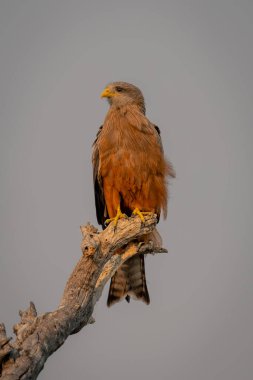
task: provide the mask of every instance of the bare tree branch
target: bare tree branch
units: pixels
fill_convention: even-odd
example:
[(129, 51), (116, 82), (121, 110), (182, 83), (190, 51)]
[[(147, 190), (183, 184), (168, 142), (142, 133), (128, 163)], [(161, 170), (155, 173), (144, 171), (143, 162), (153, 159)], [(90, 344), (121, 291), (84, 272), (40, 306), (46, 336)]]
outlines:
[(10, 338), (7, 338), (4, 325), (0, 323), (0, 378), (4, 380), (17, 380), (36, 379), (42, 369), (47, 358), (63, 344), (69, 335), (76, 333), (87, 324), (95, 322), (92, 315), (95, 304), (101, 296), (104, 285), (124, 261), (136, 254), (143, 253), (168, 252), (159, 246), (155, 248), (152, 240), (141, 244), (136, 239), (151, 232), (156, 227), (156, 215), (145, 217), (145, 223), (141, 223), (139, 217), (119, 220), (116, 231), (111, 223), (106, 230), (100, 232), (90, 224), (81, 227), (83, 238), (81, 246), (83, 254), (67, 282), (59, 307), (54, 311), (37, 316), (35, 305), (31, 302), (29, 307), (25, 312), (20, 311), (21, 321), (13, 327), (16, 338), (15, 342), (10, 344)]

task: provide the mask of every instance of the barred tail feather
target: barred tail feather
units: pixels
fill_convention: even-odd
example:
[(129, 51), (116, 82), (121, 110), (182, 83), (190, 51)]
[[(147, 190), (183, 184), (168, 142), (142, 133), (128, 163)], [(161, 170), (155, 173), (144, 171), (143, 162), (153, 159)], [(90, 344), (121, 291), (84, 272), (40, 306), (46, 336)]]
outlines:
[[(146, 282), (145, 270), (144, 255), (140, 254), (134, 256), (121, 265), (121, 266), (115, 273), (111, 279), (110, 287), (107, 302), (108, 307), (120, 301), (125, 298), (128, 303), (131, 298), (142, 301), (147, 304), (149, 304), (150, 300)], [(152, 241), (155, 247), (162, 247), (162, 240), (160, 235), (156, 228), (152, 232), (139, 238), (139, 241), (145, 242)]]
[(108, 307), (121, 300), (124, 298), (129, 302), (131, 297), (134, 299), (141, 300), (147, 304), (151, 303), (150, 302), (148, 291), (146, 283), (145, 272), (144, 255), (140, 254), (133, 257), (126, 261), (117, 271), (112, 278), (111, 281), (107, 303)]
[(115, 303), (120, 301), (122, 298), (126, 297), (129, 289), (128, 272), (128, 261), (126, 261), (126, 262), (122, 264), (120, 268), (116, 271), (114, 275), (112, 276), (110, 286), (107, 302), (107, 306), (109, 307)]

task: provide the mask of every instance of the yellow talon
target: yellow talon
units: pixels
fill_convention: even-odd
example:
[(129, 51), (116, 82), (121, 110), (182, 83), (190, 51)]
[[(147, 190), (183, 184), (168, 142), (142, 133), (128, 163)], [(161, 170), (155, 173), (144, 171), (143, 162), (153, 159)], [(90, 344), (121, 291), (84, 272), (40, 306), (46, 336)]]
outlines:
[(117, 211), (117, 213), (115, 217), (114, 218), (106, 219), (105, 223), (106, 225), (112, 222), (113, 222), (113, 223), (116, 228), (119, 219), (123, 218), (127, 218), (127, 215), (121, 212), (120, 206), (118, 206)]
[(138, 209), (140, 208), (135, 208), (132, 214), (134, 215), (138, 215), (143, 223), (145, 221), (144, 216), (145, 215), (153, 215), (153, 212), (142, 212)]

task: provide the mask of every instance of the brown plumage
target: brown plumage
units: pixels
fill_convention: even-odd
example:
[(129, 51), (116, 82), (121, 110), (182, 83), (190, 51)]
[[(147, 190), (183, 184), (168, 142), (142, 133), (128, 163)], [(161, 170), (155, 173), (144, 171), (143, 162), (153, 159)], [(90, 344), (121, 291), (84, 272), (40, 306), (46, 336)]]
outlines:
[[(166, 176), (174, 177), (173, 167), (165, 160), (161, 141), (159, 128), (150, 122), (145, 115), (145, 105), (142, 93), (136, 86), (123, 82), (115, 82), (108, 85), (101, 96), (108, 99), (110, 106), (103, 125), (100, 129), (93, 145), (93, 167), (97, 221), (104, 226), (105, 220), (109, 218), (113, 219), (117, 215), (122, 218), (121, 211), (129, 216), (134, 212), (141, 216), (140, 212), (152, 212), (157, 214), (159, 220), (161, 209), (166, 217), (167, 211), (167, 195)], [(108, 306), (125, 297), (129, 301), (131, 297), (142, 300), (148, 304), (149, 298), (145, 277), (144, 256), (138, 255), (127, 261), (112, 277), (108, 300)]]

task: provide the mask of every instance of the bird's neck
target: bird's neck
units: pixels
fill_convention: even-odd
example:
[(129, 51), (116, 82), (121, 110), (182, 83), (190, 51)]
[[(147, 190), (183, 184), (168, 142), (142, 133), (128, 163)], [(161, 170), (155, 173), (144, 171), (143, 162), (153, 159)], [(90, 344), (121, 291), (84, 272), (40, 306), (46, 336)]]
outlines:
[(115, 112), (119, 113), (119, 115), (125, 116), (128, 112), (133, 113), (137, 113), (137, 114), (141, 113), (141, 114), (145, 115), (145, 108), (143, 109), (139, 104), (135, 103), (126, 103), (128, 104), (121, 105), (111, 104), (110, 109), (109, 107), (108, 113), (111, 112)]
[(116, 107), (112, 105), (109, 109), (104, 122), (104, 126), (107, 128), (126, 128), (127, 126), (131, 126), (139, 130), (143, 130), (143, 127), (147, 131), (150, 127), (150, 123), (149, 121), (140, 109), (138, 105), (134, 104), (130, 104), (119, 107)]

